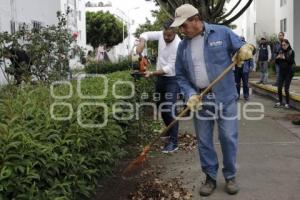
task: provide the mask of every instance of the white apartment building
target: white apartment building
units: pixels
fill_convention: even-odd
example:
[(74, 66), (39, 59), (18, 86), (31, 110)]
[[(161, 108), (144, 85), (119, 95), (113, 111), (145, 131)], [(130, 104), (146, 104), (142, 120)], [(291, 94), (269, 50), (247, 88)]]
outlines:
[(285, 33), (285, 38), (289, 40), (293, 49), (295, 50), (296, 57), (296, 61), (297, 65), (300, 65), (300, 38), (296, 36), (300, 34), (300, 21), (296, 21), (300, 19), (300, 0), (253, 0), (253, 2), (241, 18), (244, 18), (244, 21), (238, 24), (240, 31), (245, 37), (247, 41), (251, 43), (256, 44), (257, 39), (263, 36), (270, 36), (274, 34), (278, 35), (277, 34), (281, 31)]
[(86, 37), (85, 14), (85, 0), (0, 0), (0, 32), (6, 31), (12, 33), (16, 31), (25, 23), (30, 27), (38, 27), (42, 26), (55, 24), (58, 22), (56, 14), (58, 10), (64, 14), (69, 6), (70, 11), (71, 11), (68, 17), (68, 27), (72, 33), (76, 33), (78, 35), (77, 42), (79, 46), (86, 47)]
[[(49, 25), (57, 24), (58, 21), (57, 16), (57, 10), (65, 14), (69, 7), (70, 11), (67, 20), (67, 25), (71, 33), (77, 35), (77, 45), (86, 48), (86, 28), (85, 5), (85, 0), (0, 0), (0, 32), (6, 31), (10, 33), (13, 33), (18, 30), (25, 24), (29, 26), (29, 28), (38, 27)], [(78, 57), (70, 60), (70, 67), (73, 68), (79, 67), (81, 66), (78, 61)], [(0, 84), (4, 84), (6, 82), (2, 73), (0, 70)]]

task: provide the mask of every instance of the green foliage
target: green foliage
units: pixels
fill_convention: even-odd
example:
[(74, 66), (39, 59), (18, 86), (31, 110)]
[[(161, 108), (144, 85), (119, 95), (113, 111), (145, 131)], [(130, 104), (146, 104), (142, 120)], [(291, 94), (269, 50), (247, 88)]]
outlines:
[[(9, 85), (1, 90), (0, 99), (0, 199), (6, 200), (15, 199), (21, 200), (38, 199), (46, 200), (61, 199), (88, 199), (96, 190), (97, 184), (101, 177), (111, 173), (118, 159), (125, 154), (123, 147), (129, 135), (144, 130), (152, 131), (149, 121), (144, 123), (145, 117), (138, 120), (143, 122), (144, 126), (140, 127), (135, 120), (115, 120), (111, 106), (115, 102), (125, 101), (129, 103), (135, 103), (139, 97), (123, 100), (114, 98), (111, 92), (103, 100), (81, 99), (77, 93), (77, 82), (72, 82), (73, 96), (64, 100), (54, 99), (50, 94), (50, 89), (48, 85), (31, 86), (26, 85), (22, 88)], [(102, 128), (84, 128), (77, 123), (77, 110), (82, 102), (96, 103), (105, 103), (108, 107), (108, 125)], [(70, 103), (74, 111), (71, 115), (70, 120), (60, 121), (55, 120), (51, 117), (50, 108), (52, 103)], [(81, 90), (84, 95), (96, 95), (104, 89), (103, 80), (98, 78), (87, 78), (82, 81)], [(85, 106), (82, 113), (84, 123), (101, 123), (103, 116), (103, 110), (96, 106)], [(128, 71), (107, 75), (108, 81), (108, 91), (111, 91), (114, 83), (119, 80), (126, 81), (132, 81)], [(69, 93), (69, 88), (65, 85), (55, 85), (54, 90), (54, 95), (65, 95)], [(65, 106), (55, 106), (55, 116), (66, 116), (70, 113)], [(140, 82), (143, 91), (153, 91), (153, 82), (149, 80), (144, 80)], [(128, 95), (132, 92), (129, 87), (118, 87), (118, 94)]]
[[(169, 17), (165, 11), (161, 9), (157, 10), (152, 11), (152, 15), (155, 19), (154, 23), (150, 23), (152, 22), (148, 19), (146, 19), (146, 23), (139, 25), (139, 26), (134, 34), (135, 36), (135, 37), (139, 38), (140, 34), (144, 32), (151, 31), (155, 31), (162, 30), (163, 26), (163, 25), (169, 18)], [(156, 41), (150, 41), (148, 42), (147, 43), (147, 48), (153, 50), (157, 50), (158, 44)]]
[[(86, 14), (87, 36), (87, 43), (96, 48), (100, 45), (104, 45), (108, 47), (108, 48), (116, 45), (123, 41), (123, 23), (111, 14), (108, 12), (105, 13), (101, 11), (96, 13), (92, 12), (87, 12)], [(125, 34), (124, 37), (127, 37), (127, 30), (125, 26), (125, 31), (124, 29)]]
[(89, 74), (105, 74), (120, 71), (129, 70), (131, 67), (131, 61), (127, 59), (124, 59), (117, 63), (105, 62), (92, 62), (86, 65), (85, 68), (85, 72)]
[[(60, 80), (65, 78), (69, 69), (69, 54), (71, 51), (75, 52), (82, 52), (80, 47), (73, 45), (74, 40), (71, 35), (66, 25), (67, 14), (61, 14), (59, 11), (57, 14), (58, 20), (58, 24), (50, 26), (43, 27), (39, 29), (35, 29), (29, 30), (25, 23), (22, 29), (13, 34), (10, 34), (6, 32), (0, 34), (0, 55), (1, 57), (5, 47), (16, 49), (24, 50), (28, 55), (33, 66), (31, 70), (32, 75), (39, 80), (44, 81), (50, 82), (54, 80)], [(7, 71), (13, 71), (12, 66), (5, 66)], [(27, 80), (31, 80), (28, 77)]]

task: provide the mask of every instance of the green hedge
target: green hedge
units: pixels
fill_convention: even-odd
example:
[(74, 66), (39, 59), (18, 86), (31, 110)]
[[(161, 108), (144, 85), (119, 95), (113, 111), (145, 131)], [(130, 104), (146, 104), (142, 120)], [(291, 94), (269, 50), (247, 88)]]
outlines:
[[(117, 80), (132, 80), (128, 71), (111, 74), (107, 76), (109, 81), (108, 96), (102, 100), (80, 99), (76, 91), (76, 82), (72, 83), (73, 91), (72, 97), (64, 100), (53, 99), (50, 94), (50, 87), (46, 85), (34, 86), (26, 86), (22, 88), (6, 88), (1, 91), (0, 100), (0, 200), (7, 200), (16, 199), (21, 200), (29, 199), (52, 200), (75, 199), (82, 200), (90, 197), (95, 192), (99, 179), (105, 175), (110, 174), (118, 159), (125, 154), (123, 147), (129, 130), (135, 130), (136, 121), (117, 121), (112, 116), (111, 104), (120, 100), (113, 98), (111, 93), (113, 83)], [(77, 109), (82, 102), (99, 103), (104, 103), (109, 106), (108, 125), (103, 128), (82, 128), (77, 121)], [(55, 103), (70, 103), (74, 111), (70, 120), (64, 121), (53, 120), (50, 114), (50, 106)], [(86, 95), (99, 95), (103, 89), (103, 80), (98, 78), (90, 78), (82, 80), (82, 93)], [(83, 120), (85, 123), (102, 122), (103, 118), (103, 109), (96, 106), (86, 106), (82, 111)], [(54, 109), (55, 116), (65, 117), (70, 114), (66, 106), (59, 106)], [(67, 95), (69, 90), (68, 86), (54, 86), (54, 95)], [(119, 87), (118, 94), (129, 94), (131, 89), (127, 87)], [(137, 99), (133, 98), (125, 101), (133, 102)]]
[(105, 62), (94, 62), (90, 63), (85, 66), (85, 72), (89, 74), (104, 74), (127, 70), (131, 69), (131, 61), (127, 59), (126, 59), (117, 63)]

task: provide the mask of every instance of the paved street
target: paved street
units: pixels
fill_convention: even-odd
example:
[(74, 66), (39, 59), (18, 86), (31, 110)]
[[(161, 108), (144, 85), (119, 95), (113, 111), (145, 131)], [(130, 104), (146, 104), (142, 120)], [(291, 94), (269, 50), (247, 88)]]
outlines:
[[(277, 109), (273, 109), (274, 101), (256, 95), (252, 95), (251, 102), (262, 102), (265, 106), (265, 116), (262, 120), (256, 121), (250, 121), (243, 119), (240, 122), (240, 134), (238, 160), (238, 179), (241, 189), (239, 195), (231, 196), (227, 195), (224, 190), (224, 180), (221, 173), (221, 169), (219, 170), (218, 187), (212, 196), (201, 199), (218, 200), (227, 200), (231, 199), (246, 200), (296, 200), (300, 199), (300, 126), (294, 126), (288, 119), (292, 115), (300, 113), (294, 110)], [(163, 179), (168, 179), (174, 177), (181, 177), (186, 188), (193, 192), (193, 199), (200, 199), (198, 192), (201, 183), (204, 179), (204, 175), (201, 173), (198, 154), (196, 149), (190, 152), (179, 151), (171, 156), (167, 156), (159, 154), (156, 161), (165, 167), (161, 175)], [(194, 133), (192, 123), (189, 121), (180, 123), (181, 133), (185, 132)], [(215, 133), (215, 143), (220, 156), (220, 146)], [(218, 160), (222, 160), (221, 155)]]

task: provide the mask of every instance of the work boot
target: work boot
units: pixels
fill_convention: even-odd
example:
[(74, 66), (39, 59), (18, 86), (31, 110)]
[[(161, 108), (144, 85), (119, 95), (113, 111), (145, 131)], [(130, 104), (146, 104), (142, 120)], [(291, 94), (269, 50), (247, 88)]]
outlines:
[(216, 187), (216, 180), (215, 180), (208, 175), (206, 175), (206, 179), (205, 184), (204, 182), (200, 188), (200, 191), (199, 192), (201, 196), (208, 196), (212, 194)]
[(236, 182), (235, 177), (228, 179), (224, 179), (226, 180), (226, 184), (225, 189), (228, 194), (233, 195), (237, 193), (238, 193), (239, 189), (238, 184)]

